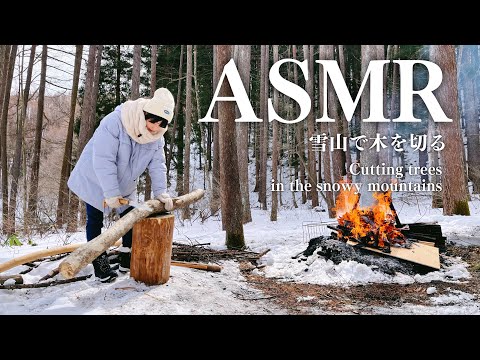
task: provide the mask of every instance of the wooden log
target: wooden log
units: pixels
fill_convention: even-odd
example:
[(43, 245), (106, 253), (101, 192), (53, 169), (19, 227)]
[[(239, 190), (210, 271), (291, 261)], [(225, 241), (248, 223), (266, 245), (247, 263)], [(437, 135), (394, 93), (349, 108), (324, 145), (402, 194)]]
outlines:
[[(135, 208), (126, 215), (120, 219), (112, 226), (94, 239), (84, 244), (69, 255), (59, 266), (60, 272), (62, 276), (68, 279), (73, 277), (83, 268), (93, 261), (97, 257), (105, 251), (133, 227), (136, 222), (152, 214), (165, 211), (164, 204), (158, 200), (154, 199), (146, 202), (140, 207)], [(204, 190), (198, 189), (190, 193), (173, 199), (173, 210), (186, 206), (201, 199), (204, 194)]]
[(15, 282), (15, 284), (23, 284), (23, 277), (20, 275), (8, 275), (6, 276), (0, 276), (0, 285), (2, 285), (8, 280), (13, 279)]
[(130, 267), (130, 276), (136, 280), (144, 283), (148, 285), (153, 285), (164, 284), (169, 280), (174, 226), (174, 214), (169, 214), (153, 217), (149, 217), (137, 222), (133, 228), (132, 249)]

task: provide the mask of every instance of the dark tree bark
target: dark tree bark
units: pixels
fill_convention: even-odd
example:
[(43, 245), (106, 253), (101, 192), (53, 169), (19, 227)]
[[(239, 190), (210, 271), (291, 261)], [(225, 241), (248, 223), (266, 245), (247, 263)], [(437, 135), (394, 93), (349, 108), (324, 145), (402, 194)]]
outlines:
[(443, 215), (470, 215), (464, 173), (465, 165), (463, 159), (463, 154), (464, 148), (462, 139), (458, 106), (457, 73), (455, 50), (453, 45), (432, 45), (430, 48), (430, 60), (438, 65), (443, 70), (443, 79), (442, 83), (434, 93), (438, 101), (448, 118), (452, 119), (454, 122), (442, 122), (438, 124), (438, 129), (444, 140), (445, 146), (440, 155), (442, 160), (443, 206)]
[[(170, 143), (169, 151), (167, 153), (166, 163), (167, 169), (167, 179), (169, 179), (169, 174), (171, 161), (173, 156), (173, 149), (175, 141), (177, 129), (178, 117), (181, 107), (181, 97), (182, 81), (183, 67), (184, 47), (182, 44), (181, 46), (178, 75), (178, 83), (176, 100), (174, 114), (172, 132), (171, 130), (170, 137), (172, 140)], [(177, 185), (179, 185), (178, 182), (179, 179), (177, 177)], [(183, 186), (183, 180), (182, 183)]]
[[(8, 222), (9, 215), (8, 186), (7, 143), (7, 127), (8, 111), (10, 100), (10, 91), (12, 83), (15, 62), (17, 50), (17, 45), (12, 45), (9, 54), (8, 61), (5, 65), (4, 69), (6, 69), (5, 88), (3, 92), (3, 104), (0, 123), (0, 144), (1, 142), (0, 158), (2, 173), (2, 228), (3, 232), (9, 235), (11, 231), (11, 227)], [(12, 210), (14, 214), (16, 210)]]
[[(230, 249), (237, 249), (245, 247), (243, 227), (243, 216), (238, 169), (238, 158), (236, 150), (235, 121), (235, 106), (233, 102), (222, 101), (218, 103), (219, 132), (220, 152), (220, 165), (221, 209), (226, 231), (226, 246)], [(232, 52), (231, 45), (217, 45), (217, 63), (218, 67), (217, 71), (224, 68), (232, 56)], [(233, 96), (230, 86), (223, 86), (220, 92), (220, 96)]]
[[(325, 152), (321, 153), (321, 161), (323, 172), (323, 180), (325, 183), (333, 183), (332, 174), (332, 165), (330, 147), (330, 139), (326, 140), (326, 148)], [(324, 74), (322, 70), (319, 73), (319, 100), (320, 98), (319, 107), (319, 112), (323, 114), (324, 108), (323, 99), (325, 90), (327, 93), (327, 108), (331, 117), (336, 118), (334, 110), (329, 107), (333, 97), (331, 87), (324, 88), (323, 84), (324, 82)], [(323, 193), (328, 209), (329, 218), (335, 218), (335, 201), (333, 192), (328, 191)], [(333, 55), (329, 49), (328, 50), (329, 45), (319, 45), (319, 59), (327, 59), (327, 56), (332, 57)], [(320, 125), (320, 133), (325, 134), (329, 138), (331, 123), (322, 122)], [(333, 109), (337, 109), (335, 105)], [(322, 178), (318, 180), (321, 182)]]
[[(274, 120), (273, 123), (272, 146), (272, 176), (273, 184), (277, 184), (279, 181), (278, 177), (279, 145), (279, 126), (278, 121)], [(277, 221), (278, 205), (278, 191), (272, 191), (272, 204), (270, 218), (271, 221)], [(276, 112), (279, 113), (279, 95), (278, 90), (274, 89), (273, 98), (273, 106)], [(279, 60), (278, 45), (273, 45), (273, 62), (275, 63)]]
[[(307, 154), (308, 160), (308, 183), (312, 185), (310, 193), (312, 202), (312, 208), (319, 206), (319, 201), (317, 187), (317, 173), (316, 168), (317, 168), (315, 151), (314, 153), (312, 146), (308, 146)], [(309, 61), (309, 74), (308, 79), (306, 82), (306, 90), (309, 95), (312, 100), (314, 96), (314, 80), (313, 65), (312, 61)], [(315, 129), (315, 122), (313, 112), (312, 110), (306, 118), (307, 126), (307, 138), (310, 139), (314, 135)], [(310, 59), (310, 54), (313, 50), (313, 46), (303, 45), (304, 59)]]
[(480, 173), (480, 162), (479, 123), (479, 114), (477, 106), (477, 96), (475, 87), (475, 83), (478, 78), (477, 72), (478, 56), (476, 47), (471, 45), (461, 45), (461, 51), (463, 54), (463, 63), (461, 77), (464, 82), (464, 101), (465, 107), (464, 111), (465, 117), (465, 129), (467, 141), (467, 158), (468, 174), (473, 186), (473, 193), (480, 193), (480, 178), (478, 174)]
[[(183, 188), (184, 193), (188, 193), (190, 188), (190, 144), (192, 121), (191, 122), (192, 114), (192, 74), (193, 70), (192, 57), (193, 54), (192, 49), (193, 49), (192, 45), (187, 45), (187, 61), (186, 84), (186, 105), (185, 128), (185, 153), (184, 157)], [(188, 206), (183, 208), (182, 215), (183, 219), (190, 219), (190, 210)]]
[[(348, 171), (352, 162), (351, 158), (350, 147), (347, 142), (346, 151), (341, 153), (342, 159), (342, 165), (344, 162), (345, 166), (342, 169), (342, 175), (346, 175), (347, 179), (351, 180), (351, 173)], [(345, 60), (344, 45), (338, 45), (338, 60), (341, 71), (345, 80), (347, 76)], [(349, 133), (350, 135), (349, 128), (350, 122), (347, 120), (343, 111), (338, 111), (338, 107), (337, 112), (340, 116), (340, 120), (342, 124), (342, 133), (344, 137), (349, 138)]]
[[(380, 53), (383, 55), (383, 51), (384, 45), (361, 45), (361, 78), (363, 79), (371, 60), (381, 60)], [(365, 175), (367, 176), (362, 176), (361, 181), (363, 184), (360, 200), (361, 206), (371, 206), (373, 203), (373, 198), (372, 193), (368, 191), (368, 183), (376, 183), (378, 180), (378, 176), (372, 175)], [(371, 150), (367, 145), (365, 148), (360, 154), (360, 165), (363, 167), (378, 166), (378, 154), (373, 146)], [(361, 119), (365, 119), (369, 117), (370, 109), (370, 90), (369, 86), (365, 86), (361, 98)], [(366, 136), (366, 139), (375, 138), (377, 133), (377, 122), (361, 122), (361, 134)]]
[[(298, 165), (299, 170), (295, 172), (299, 178), (303, 188), (306, 179), (305, 166), (305, 141), (304, 136), (305, 128), (304, 121), (295, 124), (296, 148), (296, 158)], [(293, 66), (294, 79), (294, 83), (298, 85), (299, 84), (298, 75), (298, 66)], [(307, 194), (305, 190), (301, 192), (302, 202), (304, 205), (307, 201)], [(300, 108), (298, 103), (295, 103), (295, 116), (298, 117), (300, 113)], [(293, 59), (297, 59), (297, 49), (296, 45), (293, 45)]]
[(41, 141), (42, 129), (43, 125), (44, 109), (45, 88), (47, 63), (47, 45), (43, 45), (42, 50), (41, 70), (39, 90), (35, 136), (30, 182), (30, 188), (28, 200), (28, 216), (34, 219), (37, 215), (38, 187), (40, 161)]
[[(158, 50), (158, 45), (151, 45), (151, 72), (150, 93), (150, 97), (153, 97), (156, 87), (157, 78), (156, 73), (157, 56)], [(151, 178), (147, 169), (145, 172), (145, 193), (144, 197), (145, 201), (151, 200)]]
[[(219, 135), (219, 125), (217, 121), (213, 125), (213, 152), (212, 175), (212, 192), (210, 202), (210, 211), (212, 215), (218, 212), (220, 208), (220, 178)], [(217, 47), (218, 46), (214, 45), (213, 50), (213, 89), (217, 86), (221, 72), (219, 74), (218, 69), (219, 67), (217, 61)], [(218, 118), (218, 104), (213, 108), (214, 118)], [(222, 216), (222, 228), (225, 229), (225, 224)]]
[(80, 75), (81, 65), (83, 50), (83, 45), (77, 45), (76, 50), (74, 70), (72, 89), (72, 93), (70, 103), (69, 123), (68, 127), (64, 153), (63, 157), (59, 191), (57, 207), (57, 216), (56, 220), (57, 226), (61, 227), (65, 222), (66, 214), (68, 214), (67, 204), (68, 206), (69, 192), (67, 182), (71, 171), (72, 161), (72, 155), (73, 133), (77, 100), (79, 79)]
[(266, 192), (266, 187), (268, 148), (268, 131), (267, 108), (267, 102), (269, 89), (268, 82), (269, 47), (268, 45), (262, 45), (261, 55), (260, 90), (260, 118), (264, 120), (260, 127), (259, 151), (260, 157), (259, 162), (260, 166), (259, 175), (259, 186), (258, 191), (259, 197), (258, 199), (262, 209), (267, 211)]
[(117, 106), (120, 105), (121, 101), (121, 68), (122, 70), (121, 61), (121, 45), (117, 45), (117, 60), (116, 73), (115, 102)]
[[(237, 140), (238, 138), (237, 146), (239, 166), (240, 185), (243, 211), (243, 222), (244, 224), (252, 221), (250, 207), (248, 171), (248, 123), (237, 123), (236, 126)], [(247, 93), (249, 93), (250, 85), (251, 57), (251, 45), (235, 45), (236, 49), (235, 55), (235, 59), (242, 81)], [(236, 109), (236, 118), (241, 117), (237, 106)]]
[[(93, 101), (94, 92), (95, 74), (97, 50), (98, 50), (97, 45), (90, 45), (87, 66), (84, 98), (82, 106), (80, 130), (76, 154), (76, 159), (79, 159), (85, 146), (93, 134), (94, 126), (93, 122), (96, 105)], [(67, 231), (72, 232), (76, 231), (77, 227), (77, 222), (79, 207), (80, 203), (78, 197), (72, 193), (70, 199), (69, 208), (71, 212), (68, 219)]]
[[(26, 115), (26, 111), (29, 99), (29, 95), (32, 76), (33, 67), (35, 56), (36, 45), (32, 45), (30, 52), (30, 56), (27, 71), (27, 77), (25, 82), (25, 86), (22, 97), (20, 114), (17, 121), (16, 134), (16, 141), (14, 158), (12, 168), (12, 176), (11, 191), (9, 201), (9, 218), (8, 222), (10, 227), (9, 233), (16, 233), (15, 214), (17, 205), (18, 183), (20, 176), (20, 172), (22, 160), (22, 153), (24, 133), (24, 127)], [(23, 59), (22, 61), (22, 71), (23, 69)]]
[(133, 54), (132, 77), (131, 95), (130, 98), (131, 100), (135, 100), (139, 98), (140, 96), (140, 82), (141, 60), (141, 45), (134, 45)]
[[(330, 130), (330, 136), (334, 138), (337, 143), (337, 135), (342, 136), (343, 134), (343, 129), (342, 120), (339, 118), (338, 113), (337, 100), (330, 79), (328, 79), (327, 92), (327, 98), (328, 110), (335, 122), (329, 123)], [(345, 163), (344, 150), (335, 148), (331, 153), (332, 163), (332, 183), (339, 182), (342, 178), (345, 172)], [(325, 45), (325, 60), (334, 60), (334, 45)], [(337, 193), (334, 197), (336, 200)]]

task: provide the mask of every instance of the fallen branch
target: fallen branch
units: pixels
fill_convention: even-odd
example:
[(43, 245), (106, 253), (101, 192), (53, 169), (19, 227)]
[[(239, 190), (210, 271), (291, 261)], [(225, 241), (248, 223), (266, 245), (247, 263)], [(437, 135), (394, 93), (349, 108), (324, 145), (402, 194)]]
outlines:
[[(60, 272), (67, 280), (76, 275), (79, 271), (93, 261), (97, 257), (105, 251), (132, 228), (136, 222), (153, 214), (165, 211), (164, 205), (160, 200), (147, 200), (142, 207), (137, 207), (120, 219), (111, 227), (101, 234), (72, 252), (59, 266)], [(173, 199), (173, 210), (186, 206), (201, 199), (204, 194), (204, 190), (198, 189), (190, 193)]]
[[(4, 263), (0, 264), (0, 273), (8, 270), (17, 266), (23, 265), (30, 262), (37, 261), (40, 259), (45, 260), (44, 258), (50, 256), (54, 256), (60, 254), (70, 253), (85, 244), (71, 244), (68, 245), (50, 249), (36, 251), (10, 260)], [(121, 241), (119, 241), (113, 245), (120, 247)], [(35, 267), (39, 266), (34, 264), (33, 266)]]
[(84, 275), (86, 276), (82, 276), (70, 279), (54, 280), (56, 281), (37, 283), (30, 284), (4, 285), (0, 285), (0, 289), (18, 289), (33, 288), (37, 288), (48, 287), (58, 285), (70, 283), (78, 281), (82, 281), (92, 276), (93, 275)]
[(209, 271), (214, 272), (220, 272), (222, 268), (218, 265), (212, 264), (204, 264), (192, 262), (174, 261), (172, 259), (171, 264), (173, 266), (177, 266), (182, 267), (193, 268), (201, 270)]
[(10, 260), (4, 263), (0, 264), (0, 273), (20, 265), (37, 260), (44, 257), (56, 255), (63, 253), (71, 252), (77, 248), (80, 244), (70, 244), (70, 245), (49, 249), (39, 251), (24, 255)]
[(41, 282), (49, 279), (54, 277), (55, 276), (59, 273), (59, 271), (58, 267), (52, 270), (38, 281)]
[(2, 285), (8, 280), (13, 279), (15, 282), (15, 284), (23, 284), (23, 277), (20, 275), (8, 275), (6, 276), (0, 276), (0, 285)]

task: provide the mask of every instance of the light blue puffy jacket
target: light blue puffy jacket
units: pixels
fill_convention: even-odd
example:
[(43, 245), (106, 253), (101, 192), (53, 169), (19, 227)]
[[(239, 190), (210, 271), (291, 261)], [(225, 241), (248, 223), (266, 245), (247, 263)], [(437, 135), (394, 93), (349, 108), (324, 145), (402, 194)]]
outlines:
[[(103, 200), (110, 197), (119, 196), (132, 200), (136, 200), (136, 194), (137, 180), (148, 166), (154, 197), (166, 191), (166, 167), (164, 149), (164, 140), (163, 136), (158, 140), (150, 143), (140, 144), (131, 139), (121, 122), (121, 104), (114, 111), (103, 118), (98, 127), (84, 149), (68, 180), (68, 186), (80, 199), (104, 212)], [(117, 210), (121, 212), (128, 207), (123, 206)]]

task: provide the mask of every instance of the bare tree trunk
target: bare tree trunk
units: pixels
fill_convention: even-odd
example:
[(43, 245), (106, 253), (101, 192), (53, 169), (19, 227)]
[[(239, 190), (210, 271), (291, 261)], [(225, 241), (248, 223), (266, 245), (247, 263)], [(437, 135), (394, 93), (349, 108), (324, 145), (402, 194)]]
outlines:
[[(187, 45), (187, 61), (186, 84), (186, 105), (185, 128), (185, 153), (184, 158), (183, 189), (184, 193), (188, 193), (190, 188), (190, 147), (191, 129), (192, 125), (191, 121), (192, 115), (192, 72), (193, 68), (192, 59), (192, 45)], [(190, 219), (190, 210), (188, 206), (183, 208), (182, 215), (183, 219)]]
[[(79, 159), (83, 150), (93, 133), (93, 128), (94, 126), (93, 121), (96, 105), (93, 101), (95, 76), (96, 58), (98, 47), (95, 45), (89, 45), (89, 52), (86, 75), (84, 99), (82, 107), (80, 129), (76, 155), (76, 159)], [(67, 228), (67, 232), (76, 232), (79, 207), (80, 203), (78, 198), (75, 194), (71, 193), (69, 208), (71, 212), (68, 219)]]
[(132, 77), (131, 95), (130, 98), (131, 100), (135, 100), (139, 98), (140, 96), (140, 82), (141, 60), (141, 45), (134, 45), (133, 54)]
[(253, 192), (259, 192), (260, 182), (260, 135), (261, 129), (260, 131), (260, 126), (254, 126), (253, 130), (254, 134), (253, 133), (254, 139), (254, 147), (255, 169), (255, 186)]
[[(18, 183), (20, 176), (20, 171), (22, 164), (22, 152), (24, 132), (24, 127), (26, 114), (26, 110), (29, 99), (29, 95), (32, 76), (33, 65), (35, 58), (35, 53), (36, 45), (32, 45), (31, 47), (29, 63), (27, 71), (27, 76), (23, 93), (21, 100), (21, 107), (19, 116), (17, 118), (16, 139), (15, 151), (12, 168), (12, 176), (11, 191), (9, 201), (9, 217), (8, 221), (10, 229), (9, 233), (15, 233), (16, 231), (15, 216), (17, 204)], [(23, 53), (22, 56), (22, 62), (21, 71), (23, 71)], [(19, 95), (21, 91), (21, 86), (19, 89)]]
[(171, 140), (169, 150), (167, 154), (166, 162), (167, 172), (167, 179), (169, 179), (169, 174), (171, 161), (173, 156), (173, 149), (175, 141), (174, 140), (176, 137), (177, 124), (178, 120), (178, 116), (181, 106), (181, 95), (182, 81), (183, 67), (184, 47), (185, 46), (181, 45), (180, 58), (179, 64), (178, 81), (177, 94), (174, 113), (173, 124), (172, 130), (170, 136)]
[[(387, 116), (388, 110), (387, 102), (388, 96), (388, 92), (387, 90), (388, 86), (388, 82), (389, 66), (388, 63), (385, 70), (384, 68), (383, 95), (383, 110), (384, 116)], [(390, 130), (393, 123), (389, 122), (379, 122), (377, 125), (377, 132), (382, 138), (385, 137), (385, 143), (390, 137)], [(378, 164), (381, 166), (393, 166), (389, 161), (389, 152), (390, 146), (385, 147), (387, 148), (381, 149), (378, 153)], [(380, 185), (383, 183), (390, 184), (392, 179), (389, 175), (379, 175), (378, 178)], [(377, 46), (377, 59), (385, 59), (385, 46)], [(387, 45), (387, 59), (390, 59), (393, 48), (393, 45)]]
[[(296, 146), (296, 159), (298, 164), (299, 170), (299, 178), (303, 188), (304, 188), (306, 177), (304, 162), (305, 160), (305, 145), (304, 134), (305, 128), (304, 121), (295, 124)], [(294, 77), (294, 83), (298, 85), (298, 67), (294, 65), (293, 69)], [(307, 194), (305, 190), (301, 192), (302, 200), (302, 204), (305, 204), (307, 201)], [(300, 113), (299, 103), (295, 103), (295, 114), (297, 118)], [(297, 49), (296, 45), (293, 45), (293, 59), (297, 59)]]
[(85, 146), (91, 137), (93, 133), (93, 127), (94, 125), (91, 121), (92, 117), (91, 115), (95, 108), (95, 104), (93, 102), (94, 84), (96, 60), (97, 46), (90, 46), (87, 67), (85, 86), (84, 102), (82, 108), (81, 124), (78, 143), (77, 154), (77, 159), (79, 158)]
[[(7, 81), (8, 64), (10, 53), (11, 45), (0, 45), (0, 118), (3, 111), (3, 105), (5, 96)], [(2, 127), (0, 124), (0, 138), (3, 139), (3, 135), (6, 134), (2, 129)], [(3, 147), (0, 143), (0, 160), (3, 155)], [(2, 175), (1, 170), (1, 164), (0, 166), (0, 175)], [(4, 144), (3, 140), (1, 144)], [(1, 163), (1, 159), (0, 162)]]
[[(274, 189), (272, 192), (272, 204), (270, 218), (271, 221), (277, 221), (278, 203), (278, 192), (276, 188), (276, 184), (279, 183), (278, 178), (278, 170), (279, 152), (278, 145), (279, 128), (278, 121), (274, 120), (273, 123), (272, 146), (272, 177)], [(273, 98), (273, 106), (277, 113), (279, 113), (279, 97), (278, 90), (274, 89)], [(279, 59), (278, 49), (278, 45), (273, 45), (273, 62), (276, 63)]]
[[(390, 120), (392, 120), (399, 117), (399, 89), (398, 82), (399, 84), (398, 71), (398, 65), (391, 62), (392, 70), (392, 82), (390, 108)], [(393, 157), (393, 151), (392, 147), (389, 147), (388, 156), (388, 163), (393, 165), (394, 162)], [(398, 49), (399, 45), (394, 45), (392, 52), (392, 60), (398, 58)], [(393, 134), (394, 128), (396, 125), (396, 123), (392, 123), (393, 127), (390, 134)]]
[(442, 159), (443, 171), (442, 175), (443, 191), (443, 215), (470, 215), (469, 204), (468, 206), (465, 178), (459, 174), (463, 174), (465, 166), (463, 159), (463, 153), (464, 149), (460, 126), (460, 120), (457, 101), (458, 97), (457, 86), (457, 70), (455, 54), (455, 50), (453, 45), (430, 45), (430, 60), (438, 65), (443, 71), (443, 82), (435, 92), (440, 105), (449, 119), (453, 119), (453, 123), (443, 122), (438, 124), (439, 131), (443, 138), (445, 146), (440, 155)]
[(120, 105), (121, 101), (121, 68), (122, 70), (121, 61), (121, 45), (117, 45), (117, 57), (116, 76), (115, 99), (115, 103), (117, 106)]
[[(267, 79), (265, 74), (268, 67), (268, 45), (261, 45), (261, 59), (260, 82), (260, 117), (264, 120), (262, 124), (260, 124), (259, 139), (259, 176), (258, 199), (261, 209), (267, 210), (266, 201), (266, 171), (268, 147), (268, 132), (265, 137), (265, 132), (269, 130), (266, 125), (266, 116), (267, 112), (266, 105), (266, 97), (268, 87), (266, 84)], [(267, 141), (264, 141), (266, 137)]]
[[(317, 185), (316, 156), (313, 150), (312, 146), (308, 146), (308, 151), (307, 149), (308, 157), (308, 181), (311, 185), (312, 189), (310, 193), (312, 202), (312, 208), (317, 207), (319, 203), (318, 193), (316, 185)], [(306, 90), (309, 95), (311, 99), (313, 99), (314, 93), (314, 81), (313, 64), (309, 61), (309, 76), (306, 82)], [(314, 135), (315, 129), (315, 122), (312, 110), (306, 118), (307, 124), (307, 138), (310, 139)], [(311, 49), (309, 45), (303, 45), (304, 59), (307, 60), (310, 58), (310, 52), (314, 50), (312, 45)]]
[(71, 99), (70, 104), (69, 124), (68, 127), (64, 153), (63, 157), (59, 191), (57, 207), (57, 218), (56, 220), (57, 226), (62, 226), (65, 222), (68, 211), (67, 207), (68, 203), (69, 193), (67, 181), (71, 171), (72, 155), (73, 133), (75, 118), (77, 100), (79, 79), (80, 75), (81, 65), (83, 50), (83, 45), (77, 45), (76, 50), (74, 70)]
[[(151, 45), (151, 70), (150, 93), (150, 97), (153, 97), (156, 89), (157, 76), (156, 75), (157, 55), (158, 49), (157, 45)], [(145, 172), (145, 192), (144, 197), (145, 201), (151, 200), (151, 178), (147, 169)]]
[[(256, 137), (255, 141), (256, 151), (256, 183), (254, 191), (258, 192), (258, 201), (260, 204), (260, 208), (262, 208), (261, 200), (262, 174), (262, 157), (263, 151), (262, 147), (263, 135), (264, 129), (263, 124), (259, 124), (258, 128), (256, 128)], [(260, 71), (259, 78), (260, 76), (259, 84), (260, 82), (259, 92), (259, 118), (265, 119), (264, 100), (265, 94), (264, 90), (265, 84), (264, 85), (265, 79), (264, 73), (265, 71), (265, 64), (264, 60), (265, 56), (265, 45), (260, 45)]]
[[(239, 166), (240, 185), (243, 213), (243, 222), (244, 224), (252, 221), (250, 206), (249, 190), (248, 169), (248, 123), (237, 123), (236, 126), (237, 140), (238, 138), (237, 147)], [(235, 60), (245, 89), (249, 94), (250, 84), (251, 60), (251, 45), (235, 45), (237, 51)], [(236, 115), (239, 119), (240, 113), (236, 106)]]
[[(212, 193), (210, 201), (210, 211), (212, 215), (218, 212), (220, 208), (220, 177), (219, 132), (219, 123), (213, 123), (213, 155), (212, 178)], [(216, 44), (213, 47), (213, 89), (218, 83), (220, 74), (219, 71), (219, 67), (217, 61), (217, 52), (218, 48)], [(213, 108), (214, 118), (218, 118), (218, 104)], [(222, 228), (225, 229), (224, 217), (222, 215)]]
[[(342, 175), (346, 175), (347, 180), (352, 180), (352, 175), (349, 170), (352, 162), (349, 143), (347, 142), (346, 150), (342, 153), (342, 157), (345, 165), (343, 169)], [(345, 60), (344, 48), (343, 45), (338, 45), (338, 59), (341, 71), (345, 80), (347, 76)], [(347, 120), (343, 111), (339, 111), (337, 106), (337, 112), (340, 116), (341, 121), (342, 125), (342, 133), (344, 137), (348, 139), (350, 134), (349, 129), (350, 122)]]
[(140, 89), (140, 81), (141, 59), (141, 45), (134, 45), (133, 52), (132, 76), (131, 93), (130, 99), (135, 100), (139, 98), (140, 94), (139, 87)]
[[(330, 147), (330, 140), (329, 136), (330, 132), (330, 123), (322, 122), (320, 125), (320, 133), (328, 137), (325, 146), (326, 151), (321, 154), (321, 160), (323, 172), (323, 178), (319, 178), (318, 182), (322, 181), (326, 183), (333, 183), (332, 176), (332, 165)], [(324, 108), (323, 110), (324, 105), (323, 100), (325, 91), (327, 91), (327, 108), (332, 117), (336, 118), (336, 114), (331, 113), (329, 100), (330, 102), (333, 97), (331, 87), (326, 88), (323, 86), (324, 80), (324, 73), (321, 69), (319, 72), (319, 112), (323, 114)], [(323, 194), (327, 205), (329, 217), (331, 218), (335, 218), (335, 204), (333, 191), (325, 191)], [(319, 45), (319, 59), (327, 59), (327, 56), (332, 56), (331, 52), (326, 48), (330, 45)]]
[[(200, 150), (199, 167), (202, 171), (202, 153), (204, 157), (203, 175), (204, 189), (211, 190), (211, 185), (209, 173), (209, 168), (207, 165), (207, 161), (209, 157), (207, 141), (208, 124), (203, 123), (199, 123), (200, 133)], [(193, 71), (194, 87), (196, 103), (196, 109), (197, 119), (201, 119), (202, 115), (200, 101), (199, 81), (197, 75), (198, 64), (197, 61), (198, 50), (197, 45), (194, 45), (193, 54)]]
[(478, 78), (476, 74), (476, 66), (478, 63), (477, 49), (471, 45), (461, 45), (461, 51), (463, 54), (463, 72), (465, 103), (464, 111), (465, 115), (465, 129), (467, 141), (467, 150), (468, 160), (467, 164), (469, 177), (473, 185), (473, 193), (480, 193), (480, 178), (474, 174), (476, 173), (475, 169), (480, 172), (480, 162), (479, 123), (479, 113), (478, 111), (475, 87), (475, 83)]
[[(437, 168), (439, 167), (439, 154), (437, 151), (433, 150), (431, 146), (433, 141), (433, 137), (437, 132), (437, 125), (429, 115), (428, 122), (428, 135), (427, 140), (429, 160), (429, 166)], [(443, 200), (442, 191), (432, 191), (432, 208), (439, 208), (443, 207)], [(430, 175), (430, 182), (436, 186), (437, 188), (437, 184), (441, 184), (441, 175), (434, 174)]]
[(0, 115), (3, 108), (3, 105), (4, 95), (6, 83), (5, 84), (6, 70), (4, 68), (8, 62), (9, 53), (7, 50), (11, 47), (8, 45), (0, 45)]
[[(226, 244), (227, 248), (232, 249), (244, 248), (245, 246), (243, 227), (243, 217), (238, 168), (238, 161), (235, 131), (235, 105), (231, 102), (222, 101), (218, 103), (218, 115), (219, 121), (220, 163), (221, 209), (226, 231)], [(223, 68), (228, 62), (232, 55), (231, 45), (217, 45), (217, 62), (218, 70)], [(230, 88), (224, 87), (220, 92), (220, 96), (234, 96)]]
[[(95, 69), (91, 99), (91, 107), (89, 123), (91, 127), (87, 142), (92, 137), (94, 130), (96, 126), (96, 106), (98, 95), (101, 64), (103, 45), (96, 45), (96, 52)], [(83, 226), (86, 222), (86, 211), (81, 211), (80, 214), (80, 225)], [(81, 209), (85, 210), (84, 203), (81, 203)]]
[[(327, 85), (327, 89), (323, 89), (327, 92), (327, 98), (328, 110), (332, 118), (337, 119), (335, 122), (329, 123), (330, 130), (330, 136), (335, 138), (334, 145), (341, 145), (341, 141), (337, 141), (343, 136), (343, 129), (342, 122), (339, 118), (338, 113), (337, 101), (335, 97), (333, 86)], [(332, 183), (340, 182), (345, 172), (345, 157), (343, 156), (344, 152), (342, 149), (335, 148), (331, 153)], [(334, 45), (324, 45), (325, 49), (325, 60), (334, 60)], [(338, 193), (334, 194), (334, 199), (336, 199)], [(327, 79), (328, 83), (331, 80)]]
[[(379, 60), (379, 48), (383, 49), (383, 45), (361, 45), (361, 78), (363, 78), (369, 65), (371, 60)], [(374, 175), (365, 175), (361, 177), (362, 187), (360, 202), (362, 206), (371, 206), (373, 203), (373, 198), (372, 193), (368, 191), (368, 183), (376, 183), (378, 180), (378, 176)], [(367, 146), (360, 154), (360, 165), (363, 167), (378, 166), (378, 154), (374, 148), (370, 149)], [(369, 117), (370, 101), (370, 89), (366, 86), (362, 94), (361, 101), (361, 119), (365, 119)], [(366, 139), (375, 138), (377, 133), (377, 123), (373, 122), (362, 122), (361, 127), (361, 134), (366, 136)]]
[[(1, 136), (0, 139), (1, 147), (0, 154), (2, 174), (2, 229), (5, 234), (10, 235), (11, 230), (11, 226), (8, 226), (9, 211), (8, 192), (8, 185), (7, 144), (7, 127), (8, 111), (10, 100), (10, 91), (12, 83), (15, 61), (16, 61), (17, 45), (11, 45), (8, 62), (4, 68), (7, 69), (5, 84), (4, 96), (0, 124), (0, 132)], [(13, 213), (15, 213), (15, 209), (12, 209)]]
[(40, 163), (41, 139), (43, 123), (44, 109), (45, 85), (46, 80), (47, 58), (47, 46), (43, 44), (42, 51), (41, 72), (37, 112), (37, 116), (34, 147), (32, 164), (30, 182), (30, 188), (28, 200), (28, 210), (30, 218), (35, 218), (37, 214), (38, 184), (39, 169)]

